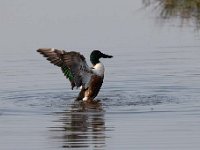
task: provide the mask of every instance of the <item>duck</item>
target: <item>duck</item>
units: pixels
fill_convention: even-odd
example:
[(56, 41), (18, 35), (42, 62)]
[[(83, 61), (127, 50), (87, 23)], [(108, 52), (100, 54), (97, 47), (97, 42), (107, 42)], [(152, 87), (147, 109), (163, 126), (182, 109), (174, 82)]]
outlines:
[(71, 88), (73, 91), (74, 87), (81, 89), (76, 99), (78, 101), (89, 102), (94, 101), (94, 99), (98, 94), (100, 90), (103, 83), (104, 76), (105, 70), (103, 63), (99, 61), (102, 58), (112, 58), (113, 56), (102, 53), (100, 50), (93, 50), (90, 55), (90, 61), (93, 67), (89, 67), (87, 63), (85, 58), (80, 52), (72, 51), (61, 50), (53, 48), (40, 48), (36, 50), (38, 52), (44, 56), (48, 61), (56, 66), (60, 67), (65, 77), (70, 81), (71, 85)]

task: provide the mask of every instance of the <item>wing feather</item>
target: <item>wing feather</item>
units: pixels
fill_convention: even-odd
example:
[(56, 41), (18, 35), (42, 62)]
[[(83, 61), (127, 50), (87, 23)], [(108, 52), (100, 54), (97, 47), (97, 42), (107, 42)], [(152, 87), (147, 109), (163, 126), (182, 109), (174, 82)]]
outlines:
[(63, 63), (59, 53), (56, 52), (59, 50), (48, 48), (40, 48), (42, 49), (38, 49), (37, 52), (38, 52), (44, 56), (45, 57), (47, 57), (47, 60), (51, 62), (53, 64), (57, 66), (61, 67)]
[(47, 48), (41, 48), (37, 50), (37, 51), (45, 57), (46, 57), (48, 61), (49, 61), (53, 64), (59, 67), (61, 67), (61, 69), (64, 74), (69, 80), (71, 82), (72, 90), (75, 86), (77, 87), (84, 86), (82, 87), (87, 87), (87, 85), (90, 79), (93, 74), (92, 70), (90, 68), (87, 64), (84, 56), (79, 53), (74, 51), (68, 52), (62, 50)]

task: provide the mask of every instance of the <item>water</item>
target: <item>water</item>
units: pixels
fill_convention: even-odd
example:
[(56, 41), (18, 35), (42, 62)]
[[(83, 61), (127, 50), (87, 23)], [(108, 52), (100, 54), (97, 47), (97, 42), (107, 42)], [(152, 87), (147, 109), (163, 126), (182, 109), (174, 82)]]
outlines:
[[(121, 2), (109, 1), (105, 6), (105, 1), (95, 3), (88, 0), (81, 2), (81, 7), (74, 2), (48, 2), (49, 9), (45, 9), (46, 3), (37, 1), (28, 3), (24, 0), (12, 4), (6, 1), (2, 1), (0, 6), (3, 13), (0, 16), (3, 21), (0, 27), (2, 32), (0, 38), (3, 42), (0, 46), (0, 139), (0, 146), (2, 150), (45, 149), (78, 149), (82, 150), (93, 149), (99, 150), (108, 149), (180, 149), (200, 149), (200, 142), (200, 99), (200, 65), (199, 36), (190, 25), (180, 29), (175, 22), (168, 23), (163, 27), (155, 23), (154, 12), (144, 8), (141, 0)], [(106, 53), (114, 55), (113, 59), (106, 59), (102, 60), (106, 68), (105, 80), (97, 99), (101, 100), (98, 105), (85, 105), (74, 101), (78, 93), (78, 90), (71, 91), (69, 82), (64, 77), (59, 69), (50, 64), (35, 51), (37, 48), (46, 46), (76, 50), (77, 49), (88, 58), (91, 50), (96, 48), (101, 49)], [(71, 8), (77, 7), (76, 12)], [(37, 12), (34, 7), (39, 7)], [(58, 10), (53, 12), (49, 10)]]

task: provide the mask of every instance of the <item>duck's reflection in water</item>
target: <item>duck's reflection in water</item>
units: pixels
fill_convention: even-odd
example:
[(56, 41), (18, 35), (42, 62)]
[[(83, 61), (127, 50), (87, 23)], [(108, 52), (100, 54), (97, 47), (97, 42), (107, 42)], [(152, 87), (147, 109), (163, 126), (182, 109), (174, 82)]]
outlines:
[(60, 113), (61, 115), (60, 119), (58, 121), (63, 123), (63, 126), (59, 127), (56, 127), (52, 130), (51, 131), (57, 134), (53, 134), (54, 138), (63, 140), (62, 141), (62, 147), (65, 148), (85, 149), (88, 148), (96, 149), (100, 149), (105, 147), (105, 141), (107, 137), (106, 138), (105, 131), (107, 130), (105, 126), (104, 113), (104, 111), (103, 111), (100, 103), (89, 104), (87, 103), (81, 103), (75, 102), (77, 103), (72, 104), (70, 108), (66, 108), (70, 110)]

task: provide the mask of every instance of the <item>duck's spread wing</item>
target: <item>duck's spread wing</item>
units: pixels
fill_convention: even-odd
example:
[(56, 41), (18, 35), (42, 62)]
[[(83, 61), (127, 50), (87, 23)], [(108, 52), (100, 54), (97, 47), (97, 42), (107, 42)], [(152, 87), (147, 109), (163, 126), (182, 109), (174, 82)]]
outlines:
[(45, 57), (47, 57), (47, 60), (51, 62), (53, 64), (59, 67), (61, 67), (61, 69), (64, 74), (69, 80), (71, 82), (72, 90), (75, 86), (78, 87), (82, 86), (84, 87), (87, 85), (93, 73), (92, 71), (87, 64), (84, 56), (77, 52), (71, 51), (72, 52), (67, 52), (63, 50), (60, 50), (48, 48), (43, 48), (36, 50), (40, 53)]

